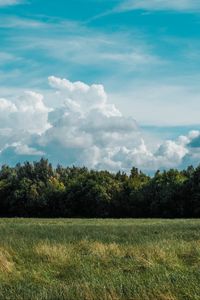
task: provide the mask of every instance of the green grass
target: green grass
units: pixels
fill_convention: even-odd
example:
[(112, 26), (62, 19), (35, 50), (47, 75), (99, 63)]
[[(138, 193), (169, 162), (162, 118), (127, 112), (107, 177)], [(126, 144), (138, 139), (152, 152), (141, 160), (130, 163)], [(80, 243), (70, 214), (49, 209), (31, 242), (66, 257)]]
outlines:
[(113, 300), (122, 299), (145, 300), (175, 300), (179, 299), (190, 300), (200, 300), (200, 220), (68, 220), (4, 219), (0, 219), (0, 299), (26, 300), (49, 299), (55, 300), (60, 299), (78, 300), (85, 299)]

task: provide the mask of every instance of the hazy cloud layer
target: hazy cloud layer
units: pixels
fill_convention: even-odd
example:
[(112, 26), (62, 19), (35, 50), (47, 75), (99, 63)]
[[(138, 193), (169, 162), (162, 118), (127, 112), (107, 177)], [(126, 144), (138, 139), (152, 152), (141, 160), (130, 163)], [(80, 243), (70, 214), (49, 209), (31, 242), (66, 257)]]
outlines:
[(16, 97), (13, 101), (6, 99), (0, 99), (0, 163), (14, 163), (28, 159), (36, 159), (44, 156), (50, 159), (54, 164), (61, 163), (65, 165), (85, 165), (91, 168), (115, 170), (128, 170), (134, 165), (146, 171), (151, 172), (159, 168), (182, 167), (192, 163), (197, 163), (200, 158), (200, 131), (192, 131), (186, 136), (180, 136), (176, 141), (168, 140), (154, 146), (154, 151), (146, 144), (138, 126), (134, 118), (123, 116), (116, 106), (108, 101), (108, 97), (102, 85), (96, 84), (88, 85), (82, 82), (71, 82), (67, 79), (63, 79), (52, 76), (48, 78), (51, 89), (51, 97), (54, 102), (51, 108), (48, 99), (45, 99), (43, 95), (33, 92), (25, 92), (23, 96)]

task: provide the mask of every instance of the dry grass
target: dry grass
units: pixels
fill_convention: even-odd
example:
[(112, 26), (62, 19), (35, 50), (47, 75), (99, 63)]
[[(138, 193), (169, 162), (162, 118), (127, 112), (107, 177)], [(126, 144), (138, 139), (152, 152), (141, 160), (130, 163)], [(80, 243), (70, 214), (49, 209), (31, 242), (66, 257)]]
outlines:
[(11, 273), (13, 271), (14, 267), (14, 261), (13, 263), (12, 258), (10, 254), (5, 248), (1, 247), (0, 250), (0, 272), (6, 274)]
[(158, 300), (178, 300), (175, 296), (168, 294), (159, 294), (158, 296)]
[(72, 255), (73, 249), (70, 245), (55, 244), (51, 244), (46, 242), (41, 242), (36, 245), (34, 250), (36, 255), (40, 257), (39, 258), (48, 262), (53, 263), (61, 264), (65, 263), (65, 264), (70, 261)]
[(124, 256), (124, 252), (123, 249), (121, 249), (119, 245), (115, 243), (109, 243), (107, 244), (99, 242), (94, 242), (90, 244), (89, 248), (89, 252), (93, 255), (95, 255), (101, 258), (118, 257), (122, 257)]

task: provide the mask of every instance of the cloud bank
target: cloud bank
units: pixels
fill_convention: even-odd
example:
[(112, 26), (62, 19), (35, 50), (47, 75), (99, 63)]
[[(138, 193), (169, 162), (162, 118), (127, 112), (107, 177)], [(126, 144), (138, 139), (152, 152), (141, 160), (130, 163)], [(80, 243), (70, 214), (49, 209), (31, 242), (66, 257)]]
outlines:
[(112, 171), (121, 170), (127, 171), (134, 165), (146, 171), (151, 172), (157, 169), (176, 167), (180, 168), (184, 167), (188, 164), (197, 164), (200, 158), (200, 131), (192, 131), (186, 136), (181, 136), (176, 140), (168, 140), (156, 145), (153, 150), (146, 144), (142, 134), (136, 122), (133, 117), (125, 117), (118, 109), (115, 105), (109, 102), (108, 97), (103, 86), (99, 84), (88, 85), (82, 82), (73, 82), (53, 76), (49, 77), (50, 93), (54, 104), (50, 106), (48, 97), (29, 91), (11, 101), (10, 99), (0, 98), (0, 164), (9, 163), (13, 164), (19, 161), (39, 159), (42, 156), (46, 157), (55, 164), (86, 166), (91, 168), (102, 169), (108, 169)]

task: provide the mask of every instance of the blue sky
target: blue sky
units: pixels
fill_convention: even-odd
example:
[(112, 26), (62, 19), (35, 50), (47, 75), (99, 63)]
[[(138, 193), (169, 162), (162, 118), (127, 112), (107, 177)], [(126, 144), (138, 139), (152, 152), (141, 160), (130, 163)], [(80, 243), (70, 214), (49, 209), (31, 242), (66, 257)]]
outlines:
[[(109, 166), (114, 169), (119, 168), (126, 168), (134, 158), (140, 168), (151, 169), (159, 167), (180, 167), (188, 163), (198, 163), (198, 150), (190, 149), (190, 143), (200, 129), (199, 113), (200, 109), (200, 3), (196, 0), (75, 0), (41, 1), (37, 0), (0, 0), (0, 96), (4, 101), (0, 108), (18, 110), (22, 113), (23, 108), (18, 105), (22, 98), (25, 108), (29, 102), (29, 112), (38, 107), (38, 103), (33, 105), (33, 96), (23, 96), (24, 91), (28, 90), (43, 96), (42, 103), (42, 111), (61, 110), (62, 104), (59, 94), (65, 99), (71, 88), (77, 94), (76, 86), (72, 88), (65, 84), (65, 94), (58, 83), (58, 79), (65, 78), (72, 84), (76, 81), (80, 81), (86, 84), (91, 88), (92, 84), (102, 84), (106, 92), (106, 101), (115, 106), (120, 113), (123, 120), (131, 118), (135, 120), (138, 128), (137, 133), (132, 144), (124, 140), (112, 147), (104, 142), (103, 150), (106, 154), (102, 157), (96, 159), (96, 164), (88, 163), (89, 166), (103, 168)], [(13, 130), (10, 120), (4, 129), (1, 150), (3, 161), (9, 160), (13, 162), (26, 158), (23, 152), (34, 159), (43, 153), (56, 162), (56, 157), (52, 156), (50, 148), (55, 141), (45, 143), (47, 137), (53, 134), (52, 129), (46, 129), (42, 142), (31, 135), (44, 134), (30, 128), (26, 134), (26, 138), (22, 137), (23, 125), (19, 126), (21, 132), (17, 132), (18, 140), (6, 136), (5, 129)], [(69, 160), (65, 159), (67, 154), (70, 158), (72, 146), (68, 147), (62, 147), (54, 150), (55, 154), (62, 153), (62, 163), (74, 163), (87, 164), (87, 159), (80, 160), (78, 156)], [(175, 164), (167, 162), (160, 163), (162, 155), (175, 155), (171, 148), (180, 152)], [(145, 162), (133, 153), (139, 153), (144, 143), (148, 154)], [(122, 151), (122, 147), (128, 148), (130, 158), (128, 162), (119, 164), (124, 158), (126, 150)], [(181, 145), (179, 135), (187, 136), (188, 144)], [(86, 133), (77, 128), (73, 134), (78, 135), (79, 139)], [(163, 149), (163, 142), (166, 147), (172, 147), (165, 153), (160, 154)], [(49, 76), (54, 76), (55, 81), (52, 88), (52, 82), (47, 81)], [(101, 149), (98, 143), (103, 143), (101, 136), (101, 142), (93, 142), (92, 146)], [(70, 91), (70, 99), (78, 103), (74, 94)], [(155, 162), (149, 162), (151, 154), (157, 157)], [(49, 111), (46, 126), (54, 126), (49, 120)], [(26, 147), (26, 151), (19, 151), (21, 146)], [(41, 111), (37, 111), (34, 117), (41, 115)], [(98, 97), (100, 92), (95, 91), (94, 97)], [(114, 153), (117, 148), (119, 153), (115, 158)], [(112, 114), (107, 108), (105, 115)], [(89, 100), (85, 99), (84, 105), (87, 106)], [(8, 113), (8, 119), (12, 116)], [(12, 107), (13, 102), (16, 107)]]

